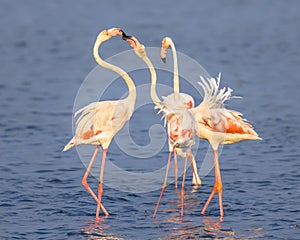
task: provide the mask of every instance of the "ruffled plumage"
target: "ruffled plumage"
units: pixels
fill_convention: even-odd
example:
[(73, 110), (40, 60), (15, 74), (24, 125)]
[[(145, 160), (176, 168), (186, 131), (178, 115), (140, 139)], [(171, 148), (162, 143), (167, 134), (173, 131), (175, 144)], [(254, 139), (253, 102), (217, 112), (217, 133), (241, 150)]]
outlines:
[[(220, 83), (221, 75), (220, 73), (216, 79), (212, 77), (205, 79), (201, 76), (199, 84), (202, 88), (204, 93), (204, 97), (202, 103), (198, 106), (192, 109), (191, 112), (192, 112), (197, 124), (197, 135), (201, 138), (208, 138), (212, 140), (212, 135), (210, 134), (213, 132), (221, 134), (226, 134), (221, 137), (215, 141), (219, 141), (219, 144), (226, 144), (233, 143), (244, 140), (259, 140), (258, 134), (254, 131), (252, 126), (248, 122), (247, 120), (243, 118), (241, 113), (233, 110), (227, 109), (224, 107), (224, 103), (229, 100), (233, 98), (240, 98), (242, 97), (232, 96), (232, 89), (228, 87), (229, 88), (220, 88)], [(207, 131), (212, 131), (210, 133)]]

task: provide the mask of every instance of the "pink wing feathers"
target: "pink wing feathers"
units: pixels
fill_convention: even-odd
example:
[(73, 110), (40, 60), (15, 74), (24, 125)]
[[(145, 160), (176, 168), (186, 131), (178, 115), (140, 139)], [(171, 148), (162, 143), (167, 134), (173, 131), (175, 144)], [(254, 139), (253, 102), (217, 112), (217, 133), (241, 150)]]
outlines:
[(233, 98), (240, 98), (242, 97), (232, 96), (232, 89), (228, 88), (220, 88), (220, 82), (221, 74), (219, 74), (217, 79), (213, 78), (207, 78), (207, 80), (200, 76), (201, 82), (198, 83), (202, 88), (204, 92), (204, 98), (201, 104), (197, 107), (192, 110), (194, 117), (196, 118), (197, 124), (200, 124), (207, 128), (211, 131), (215, 132), (219, 132), (229, 134), (234, 134), (245, 135), (245, 138), (249, 138), (250, 134), (251, 135), (258, 140), (258, 134), (254, 131), (252, 126), (248, 123), (246, 119), (242, 118), (242, 114), (236, 111), (227, 109), (224, 106), (224, 102)]

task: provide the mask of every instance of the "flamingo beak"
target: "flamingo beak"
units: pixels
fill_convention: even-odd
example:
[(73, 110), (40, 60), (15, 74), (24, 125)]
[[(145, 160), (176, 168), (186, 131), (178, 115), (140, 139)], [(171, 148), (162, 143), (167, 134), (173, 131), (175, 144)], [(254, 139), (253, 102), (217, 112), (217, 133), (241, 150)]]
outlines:
[(126, 41), (130, 44), (132, 48), (136, 48), (137, 47), (137, 43), (134, 37), (132, 36), (130, 36), (126, 35), (124, 31), (122, 33), (122, 39)]
[(161, 59), (163, 62), (164, 63), (166, 63), (166, 50), (163, 46), (161, 49), (160, 55)]
[(126, 41), (127, 41), (127, 40), (132, 38), (132, 36), (130, 36), (126, 35), (124, 31), (122, 33), (122, 39)]

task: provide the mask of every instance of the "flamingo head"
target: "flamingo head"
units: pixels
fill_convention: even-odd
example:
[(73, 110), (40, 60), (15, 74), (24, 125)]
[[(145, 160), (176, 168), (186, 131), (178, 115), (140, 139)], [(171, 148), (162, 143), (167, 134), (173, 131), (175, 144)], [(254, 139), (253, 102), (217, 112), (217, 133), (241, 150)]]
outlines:
[(137, 56), (140, 56), (138, 57), (142, 58), (146, 56), (145, 46), (138, 41), (134, 36), (130, 36), (126, 35), (123, 31), (122, 38), (123, 40), (127, 41), (134, 50)]
[(163, 37), (161, 50), (160, 55), (160, 56), (163, 62), (166, 63), (166, 54), (167, 50), (171, 45), (173, 43), (171, 38), (169, 37), (165, 37), (164, 39)]
[(110, 38), (118, 35), (122, 35), (123, 34), (123, 30), (120, 28), (109, 28), (111, 29), (103, 30), (98, 36), (98, 40), (102, 42), (109, 40)]

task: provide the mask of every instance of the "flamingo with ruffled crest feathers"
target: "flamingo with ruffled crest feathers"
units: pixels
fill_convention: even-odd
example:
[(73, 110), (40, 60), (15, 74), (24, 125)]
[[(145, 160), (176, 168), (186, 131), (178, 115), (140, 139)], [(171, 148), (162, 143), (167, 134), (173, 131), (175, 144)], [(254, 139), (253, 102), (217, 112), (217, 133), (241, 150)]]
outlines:
[(223, 211), (222, 194), (222, 183), (219, 163), (218, 154), (218, 147), (222, 144), (231, 144), (246, 140), (261, 140), (261, 139), (250, 124), (246, 120), (242, 118), (242, 114), (236, 111), (224, 108), (224, 102), (229, 100), (234, 97), (231, 94), (233, 89), (227, 88), (220, 88), (221, 73), (217, 78), (210, 78), (204, 79), (201, 75), (199, 83), (204, 92), (204, 99), (197, 107), (190, 109), (196, 121), (196, 132), (198, 137), (209, 141), (210, 145), (212, 146), (214, 158), (214, 162), (215, 182), (214, 187), (200, 214), (204, 214), (214, 195), (218, 191), (219, 200), (220, 216), (224, 215)]
[[(132, 116), (134, 110), (136, 98), (136, 89), (134, 83), (127, 73), (120, 68), (104, 61), (99, 55), (99, 49), (102, 43), (117, 35), (122, 35), (125, 33), (119, 28), (112, 28), (107, 30), (103, 30), (97, 37), (93, 50), (94, 57), (97, 63), (103, 67), (112, 70), (121, 76), (127, 85), (129, 90), (128, 96), (124, 99), (111, 101), (94, 102), (84, 107), (76, 112), (74, 116), (80, 115), (76, 123), (75, 135), (64, 148), (63, 152), (75, 146), (82, 144), (87, 144), (96, 145), (96, 148), (82, 180), (82, 184), (97, 202), (96, 217), (98, 220), (101, 208), (107, 217), (108, 213), (102, 204), (103, 186), (103, 179), (106, 156), (108, 148), (114, 136)], [(98, 198), (88, 184), (87, 179), (97, 155), (101, 146), (103, 150), (100, 172), (100, 178), (98, 186)]]

